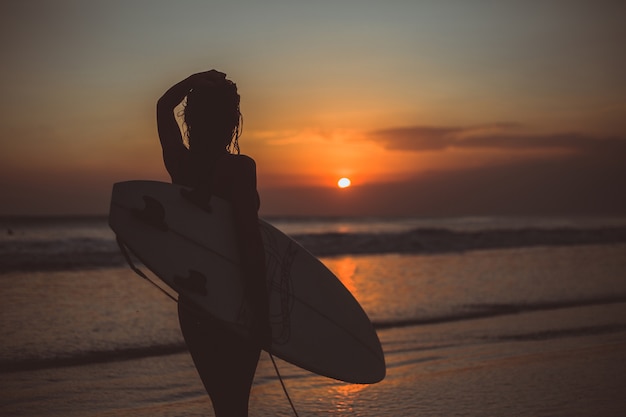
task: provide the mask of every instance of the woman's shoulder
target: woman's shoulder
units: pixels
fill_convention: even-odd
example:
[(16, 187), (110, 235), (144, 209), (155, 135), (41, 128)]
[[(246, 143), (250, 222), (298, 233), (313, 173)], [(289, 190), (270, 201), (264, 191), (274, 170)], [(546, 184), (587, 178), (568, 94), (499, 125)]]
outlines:
[(256, 164), (255, 160), (251, 157), (247, 155), (241, 154), (228, 154), (227, 157), (223, 158), (224, 163), (235, 169), (247, 171), (251, 170), (256, 171)]
[(253, 158), (245, 155), (226, 154), (218, 160), (217, 166), (215, 168), (215, 177), (223, 179), (217, 181), (226, 181), (238, 186), (242, 184), (256, 184), (256, 164)]

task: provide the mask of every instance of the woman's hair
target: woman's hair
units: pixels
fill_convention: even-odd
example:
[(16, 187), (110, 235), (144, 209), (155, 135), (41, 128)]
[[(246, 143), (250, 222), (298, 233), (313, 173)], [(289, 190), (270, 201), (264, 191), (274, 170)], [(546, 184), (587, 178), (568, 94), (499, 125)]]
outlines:
[(240, 97), (238, 93), (236, 84), (229, 80), (225, 79), (212, 84), (193, 89), (187, 96), (183, 111), (185, 131), (190, 151), (201, 154), (222, 152), (225, 148), (228, 152), (240, 154), (238, 141), (242, 128), (242, 116), (240, 112)]

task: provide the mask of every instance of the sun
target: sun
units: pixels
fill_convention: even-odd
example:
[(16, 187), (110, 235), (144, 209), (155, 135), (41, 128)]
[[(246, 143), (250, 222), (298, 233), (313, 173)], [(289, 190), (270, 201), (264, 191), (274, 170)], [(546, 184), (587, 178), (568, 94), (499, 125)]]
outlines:
[(345, 188), (350, 187), (351, 183), (351, 180), (348, 178), (344, 177), (340, 179), (339, 179), (337, 183), (338, 187), (341, 188)]

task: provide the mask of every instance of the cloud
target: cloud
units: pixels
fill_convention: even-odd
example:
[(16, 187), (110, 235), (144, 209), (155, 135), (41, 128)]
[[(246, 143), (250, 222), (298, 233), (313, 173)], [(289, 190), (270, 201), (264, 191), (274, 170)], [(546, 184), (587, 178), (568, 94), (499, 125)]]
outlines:
[(366, 135), (368, 139), (379, 143), (387, 149), (392, 150), (419, 151), (434, 151), (455, 148), (470, 149), (523, 150), (562, 150), (578, 152), (626, 152), (626, 140), (619, 138), (600, 138), (573, 132), (560, 132), (548, 134), (541, 134), (524, 132), (522, 126), (516, 123), (508, 122), (465, 127), (425, 126), (398, 127), (373, 131)]
[(371, 140), (381, 143), (386, 149), (417, 151), (423, 151), (442, 150), (459, 144), (472, 135), (488, 134), (494, 131), (505, 131), (514, 129), (517, 125), (512, 123), (498, 123), (489, 125), (482, 125), (470, 127), (446, 126), (414, 126), (389, 128), (372, 131), (367, 137)]
[(362, 133), (353, 129), (337, 128), (330, 129), (316, 128), (306, 128), (298, 130), (258, 130), (247, 133), (247, 137), (259, 141), (268, 146), (287, 146), (295, 144), (307, 144), (315, 142), (324, 143), (340, 142), (348, 138), (362, 137)]
[(397, 128), (379, 130), (372, 133), (374, 140), (381, 142), (386, 148), (396, 150), (426, 151), (439, 150), (445, 149), (453, 145), (457, 136), (463, 129), (451, 127), (449, 128), (444, 127), (414, 126), (415, 127)]

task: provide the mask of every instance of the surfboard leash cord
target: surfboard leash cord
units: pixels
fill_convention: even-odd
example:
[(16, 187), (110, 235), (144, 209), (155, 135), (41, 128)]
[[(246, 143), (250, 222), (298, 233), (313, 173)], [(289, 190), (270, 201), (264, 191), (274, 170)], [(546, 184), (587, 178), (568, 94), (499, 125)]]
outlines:
[(116, 236), (116, 240), (119, 247), (126, 261), (131, 269), (138, 275), (142, 278), (147, 281), (159, 290), (169, 298), (174, 301), (178, 303), (178, 299), (164, 289), (151, 279), (142, 271), (137, 267), (134, 264), (127, 249), (122, 241)]
[[(178, 303), (178, 299), (161, 287), (149, 277), (134, 264), (128, 251), (123, 242), (117, 237), (116, 238), (117, 243), (126, 261), (133, 272), (151, 284), (176, 303)], [(272, 363), (282, 388), (285, 395), (295, 416), (300, 417), (289, 394), (274, 357), (271, 352), (267, 351)]]
[(272, 353), (268, 351), (268, 354), (271, 360), (283, 390), (295, 416), (299, 417), (299, 415), (291, 398), (286, 387), (286, 386), (280, 373), (276, 362)]

